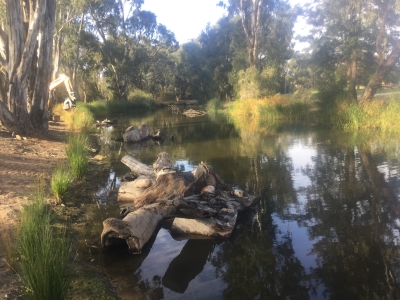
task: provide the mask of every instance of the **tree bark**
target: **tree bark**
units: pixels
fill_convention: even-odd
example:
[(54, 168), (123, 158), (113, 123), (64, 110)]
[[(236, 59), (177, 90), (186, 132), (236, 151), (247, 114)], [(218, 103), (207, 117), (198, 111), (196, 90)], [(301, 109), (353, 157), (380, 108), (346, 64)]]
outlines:
[[(20, 0), (6, 0), (7, 18), (9, 26), (8, 43), (7, 56), (8, 54), (7, 69), (8, 81), (7, 104), (8, 112), (5, 111), (3, 106), (0, 116), (8, 119), (1, 119), (2, 123), (8, 124), (13, 127), (18, 127), (16, 131), (24, 132), (28, 129), (32, 128), (30, 116), (28, 110), (27, 94), (29, 73), (30, 73), (34, 56), (36, 55), (37, 39), (42, 20), (47, 8), (47, 0), (29, 1), (29, 10), (26, 4), (23, 11)], [(27, 32), (24, 21), (28, 21), (29, 26)], [(15, 116), (11, 122), (9, 112)], [(24, 16), (27, 20), (23, 20)], [(38, 68), (42, 68), (39, 64)]]
[(41, 24), (40, 34), (39, 55), (38, 66), (35, 79), (34, 91), (31, 110), (30, 114), (33, 127), (39, 129), (48, 129), (48, 113), (47, 103), (49, 95), (49, 86), (51, 78), (52, 69), (51, 65), (52, 59), (52, 46), (55, 23), (55, 9), (56, 5), (55, 0), (47, 0), (46, 13)]
[[(248, 56), (248, 61), (250, 66), (254, 66), (258, 67), (258, 45), (259, 33), (258, 35), (260, 25), (261, 9), (264, 0), (252, 0), (253, 5), (249, 17), (249, 10), (245, 3), (245, 0), (240, 0), (240, 13), (243, 27), (246, 38), (249, 53)], [(247, 20), (249, 18), (252, 20)]]
[(388, 75), (399, 60), (400, 54), (400, 42), (398, 42), (393, 48), (389, 56), (380, 63), (377, 69), (370, 79), (366, 88), (359, 103), (361, 105), (363, 105), (370, 101), (371, 101), (379, 87), (381, 87), (382, 82), (387, 75)]

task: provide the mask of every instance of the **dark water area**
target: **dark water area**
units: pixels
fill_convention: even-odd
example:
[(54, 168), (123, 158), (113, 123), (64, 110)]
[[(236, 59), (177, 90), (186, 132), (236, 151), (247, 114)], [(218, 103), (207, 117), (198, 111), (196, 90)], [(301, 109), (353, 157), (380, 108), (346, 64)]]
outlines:
[[(107, 156), (88, 177), (98, 183), (98, 189), (94, 194), (86, 195), (88, 225), (79, 228), (80, 234), (78, 242), (80, 259), (99, 265), (115, 285), (118, 296), (124, 299), (399, 299), (400, 241), (399, 197), (400, 193), (399, 166), (400, 145), (398, 137), (386, 138), (378, 134), (366, 137), (359, 134), (346, 134), (314, 128), (289, 127), (255, 131), (237, 127), (223, 117), (208, 116), (189, 118), (166, 109), (144, 117), (128, 117), (120, 120), (118, 126), (98, 129), (101, 155)], [(204, 239), (182, 239), (171, 236), (167, 226), (163, 227), (140, 255), (130, 255), (124, 248), (104, 251), (91, 245), (99, 245), (103, 219), (117, 217), (121, 206), (116, 200), (120, 178), (130, 170), (119, 161), (128, 153), (142, 162), (151, 165), (162, 150), (170, 153), (175, 162), (175, 169), (182, 171), (191, 171), (202, 161), (209, 165), (230, 185), (261, 196), (261, 201), (255, 208), (240, 215), (232, 237), (226, 240)], [(150, 141), (126, 145), (116, 140), (127, 126), (147, 124), (150, 129), (160, 128), (167, 138), (162, 142)]]

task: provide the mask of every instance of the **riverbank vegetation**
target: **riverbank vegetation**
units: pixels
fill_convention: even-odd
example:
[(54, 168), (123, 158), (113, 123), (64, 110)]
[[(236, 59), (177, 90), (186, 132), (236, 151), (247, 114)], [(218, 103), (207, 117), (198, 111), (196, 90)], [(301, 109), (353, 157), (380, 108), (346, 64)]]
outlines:
[[(47, 19), (54, 19), (55, 23), (47, 23), (42, 28), (32, 19), (20, 20), (8, 25), (13, 29), (23, 31), (25, 27), (17, 22), (39, 26), (32, 34), (45, 30), (47, 35), (54, 36), (53, 45), (51, 40), (41, 41), (41, 45), (48, 43), (53, 52), (53, 61), (43, 46), (37, 51), (25, 51), (30, 54), (22, 60), (22, 44), (28, 49), (35, 49), (37, 39), (22, 33), (17, 35), (26, 37), (26, 43), (11, 43), (2, 55), (4, 59), (17, 62), (4, 65), (4, 73), (0, 74), (0, 92), (2, 100), (0, 104), (1, 122), (13, 131), (35, 128), (46, 128), (47, 119), (43, 118), (49, 83), (42, 81), (52, 73), (52, 79), (57, 79), (62, 70), (70, 77), (73, 91), (78, 103), (77, 111), (81, 110), (79, 103), (83, 102), (96, 116), (113, 118), (116, 114), (151, 109), (158, 102), (177, 100), (197, 100), (201, 105), (213, 98), (225, 103), (254, 99), (247, 104), (262, 106), (252, 109), (254, 114), (267, 114), (262, 118), (284, 119), (289, 118), (304, 119), (305, 110), (304, 103), (295, 102), (285, 105), (274, 103), (276, 94), (295, 94), (299, 91), (315, 91), (325, 95), (346, 92), (350, 101), (361, 107), (370, 102), (381, 86), (392, 87), (399, 83), (398, 60), (400, 56), (400, 27), (399, 2), (395, 0), (381, 1), (359, 1), (315, 0), (312, 5), (292, 6), (286, 1), (278, 0), (271, 6), (269, 1), (222, 1), (218, 4), (226, 9), (226, 14), (213, 25), (209, 25), (196, 37), (184, 44), (179, 44), (173, 32), (158, 22), (155, 13), (141, 9), (144, 2), (133, 0), (128, 14), (120, 1), (98, 1), (86, 0), (77, 5), (70, 5), (70, 0), (61, 0), (53, 7), (43, 12)], [(6, 11), (13, 20), (12, 12), (22, 9), (35, 9), (35, 4), (30, 7), (22, 6), (23, 0), (6, 3)], [(50, 103), (60, 103), (67, 96), (63, 88), (57, 86)], [(295, 32), (298, 17), (309, 25), (309, 32)], [(79, 117), (73, 124), (74, 129), (83, 126), (86, 121)], [(330, 106), (329, 98), (321, 99), (321, 106)], [(300, 41), (308, 43), (301, 49), (293, 46)], [(365, 87), (361, 94), (357, 94), (360, 85)], [(25, 16), (34, 16), (33, 12), (26, 12)], [(4, 27), (2, 37), (8, 36)], [(20, 63), (32, 67), (19, 67)], [(31, 109), (27, 110), (29, 97)], [(341, 112), (336, 111), (336, 115), (344, 116)], [(25, 72), (16, 72), (18, 67)], [(265, 103), (271, 98), (272, 104)], [(354, 124), (343, 127), (353, 128)], [(9, 53), (17, 53), (16, 58)]]
[(64, 299), (69, 286), (70, 278), (67, 273), (68, 262), (72, 244), (66, 225), (56, 225), (57, 217), (54, 212), (45, 202), (44, 192), (42, 187), (38, 187), (32, 200), (24, 205), (22, 210), (20, 223), (17, 236), (17, 251), (20, 260), (19, 267), (24, 285), (24, 293), (26, 299)]

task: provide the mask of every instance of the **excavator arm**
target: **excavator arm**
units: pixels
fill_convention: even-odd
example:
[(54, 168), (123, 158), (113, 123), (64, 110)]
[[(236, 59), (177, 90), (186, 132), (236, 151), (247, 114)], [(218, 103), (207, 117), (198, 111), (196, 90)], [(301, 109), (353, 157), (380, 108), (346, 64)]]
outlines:
[(69, 79), (66, 75), (59, 75), (61, 76), (49, 84), (49, 93), (59, 85), (63, 82), (65, 86), (69, 96), (64, 102), (64, 109), (67, 109), (72, 108), (76, 106), (76, 97), (75, 97), (71, 83)]

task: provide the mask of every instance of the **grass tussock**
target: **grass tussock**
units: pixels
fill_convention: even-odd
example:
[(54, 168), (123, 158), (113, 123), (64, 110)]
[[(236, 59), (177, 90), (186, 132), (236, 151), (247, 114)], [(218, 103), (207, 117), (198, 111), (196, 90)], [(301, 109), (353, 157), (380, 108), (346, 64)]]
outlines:
[(20, 227), (18, 233), (17, 247), (20, 258), (20, 266), (26, 299), (64, 299), (69, 285), (69, 277), (67, 273), (67, 265), (71, 247), (71, 240), (67, 233), (67, 228), (64, 226), (54, 226), (55, 215), (45, 201), (42, 188), (38, 188), (31, 203), (24, 205), (21, 217)]
[(256, 122), (267, 121), (300, 121), (309, 120), (311, 107), (309, 103), (306, 101), (291, 100), (289, 96), (285, 95), (275, 95), (270, 97), (258, 99), (250, 99), (238, 101), (230, 106), (229, 113), (234, 119), (240, 118), (249, 119)]
[(66, 166), (62, 165), (60, 165), (53, 171), (51, 179), (51, 188), (58, 202), (59, 201), (60, 202), (67, 191), (69, 187), (73, 180), (73, 175), (70, 168)]
[(67, 138), (66, 153), (67, 158), (73, 175), (76, 179), (82, 179), (86, 170), (88, 162), (88, 150), (87, 152), (88, 144), (88, 135), (85, 133), (81, 133), (79, 134), (69, 134)]
[(328, 126), (348, 131), (377, 131), (390, 133), (400, 133), (400, 120), (398, 116), (400, 112), (400, 102), (394, 97), (390, 99), (376, 99), (361, 106), (354, 102), (349, 101), (344, 95), (337, 95), (332, 101), (323, 103), (324, 107), (321, 111), (320, 118), (324, 120)]
[(74, 131), (84, 132), (88, 132), (92, 129), (95, 122), (93, 115), (90, 109), (86, 105), (82, 103), (78, 103), (76, 108), (68, 110), (63, 110), (63, 104), (57, 105), (53, 110), (53, 115), (59, 115), (69, 128)]

